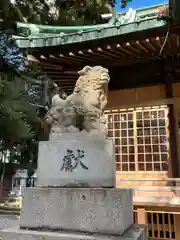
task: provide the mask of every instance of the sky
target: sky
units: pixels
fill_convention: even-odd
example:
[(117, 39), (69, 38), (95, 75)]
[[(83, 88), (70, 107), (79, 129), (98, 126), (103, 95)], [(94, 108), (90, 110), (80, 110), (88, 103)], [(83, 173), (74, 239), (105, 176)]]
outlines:
[(141, 8), (150, 6), (163, 3), (168, 3), (168, 0), (131, 0), (133, 1), (127, 4), (127, 8), (124, 9), (120, 8), (120, 2), (121, 2), (120, 0), (116, 0), (117, 4), (116, 5), (116, 10), (117, 12), (122, 11), (128, 10), (130, 8)]

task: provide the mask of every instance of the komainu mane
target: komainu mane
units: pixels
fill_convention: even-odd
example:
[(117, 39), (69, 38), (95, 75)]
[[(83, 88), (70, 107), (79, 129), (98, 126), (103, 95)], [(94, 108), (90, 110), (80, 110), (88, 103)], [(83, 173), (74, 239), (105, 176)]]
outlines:
[(73, 93), (64, 100), (60, 98), (57, 93), (52, 99), (52, 106), (46, 115), (45, 120), (51, 127), (51, 132), (50, 136), (55, 134), (67, 132), (77, 132), (81, 131), (94, 132), (100, 132), (106, 134), (105, 119), (104, 114), (104, 110), (107, 104), (108, 86), (110, 80), (109, 73), (107, 69), (100, 66), (91, 67), (86, 65), (82, 70), (78, 72), (79, 76), (74, 89)]

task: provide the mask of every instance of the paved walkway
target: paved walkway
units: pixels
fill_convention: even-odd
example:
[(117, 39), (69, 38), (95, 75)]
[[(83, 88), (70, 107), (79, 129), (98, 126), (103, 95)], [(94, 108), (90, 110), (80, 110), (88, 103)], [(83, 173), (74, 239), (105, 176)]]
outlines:
[(19, 217), (14, 215), (4, 215), (0, 214), (0, 229), (2, 229), (16, 227), (18, 226)]

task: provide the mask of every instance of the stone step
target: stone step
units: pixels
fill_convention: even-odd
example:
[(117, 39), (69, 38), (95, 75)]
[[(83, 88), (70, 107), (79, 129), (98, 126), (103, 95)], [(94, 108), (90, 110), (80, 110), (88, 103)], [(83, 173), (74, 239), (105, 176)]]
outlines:
[(28, 188), (24, 189), (23, 207), (20, 219), (20, 227), (38, 229), (40, 228), (52, 230), (69, 230), (95, 233), (116, 234), (120, 235), (133, 224), (133, 212), (132, 191), (131, 189), (101, 188), (43, 188), (35, 187), (33, 188)]
[(62, 187), (66, 186), (71, 187), (77, 186), (82, 187), (115, 187), (116, 181), (116, 164), (115, 160), (114, 147), (111, 139), (105, 139), (101, 136), (79, 133), (72, 134), (62, 134), (58, 141), (48, 141), (40, 142), (39, 145), (38, 166), (37, 171), (37, 186), (56, 187)]
[(13, 229), (9, 229), (1, 230), (0, 233), (0, 239), (5, 240), (16, 240), (14, 239), (23, 240), (147, 240), (147, 234), (146, 227), (143, 225), (134, 225), (128, 229), (125, 233), (120, 236), (107, 235), (91, 234), (77, 233), (73, 232), (69, 233), (63, 232), (57, 232), (37, 231), (26, 230), (11, 228)]

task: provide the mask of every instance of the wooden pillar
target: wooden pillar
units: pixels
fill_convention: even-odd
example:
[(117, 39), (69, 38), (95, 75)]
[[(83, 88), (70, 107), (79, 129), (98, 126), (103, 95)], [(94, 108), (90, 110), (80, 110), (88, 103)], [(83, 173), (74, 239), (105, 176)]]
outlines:
[(180, 240), (180, 226), (179, 228), (180, 222), (180, 214), (175, 214), (174, 220), (175, 220), (174, 224), (175, 228), (175, 238), (176, 240)]
[[(180, 176), (179, 171), (179, 165), (178, 156), (177, 143), (176, 124), (175, 113), (173, 104), (169, 104), (168, 106), (169, 110), (168, 118), (169, 120), (169, 124), (168, 128), (169, 132), (169, 153), (170, 157), (169, 158), (168, 169), (168, 173), (169, 177), (177, 178)], [(165, 89), (166, 97), (169, 98), (173, 98), (172, 80), (172, 76), (171, 76), (167, 78), (168, 82), (165, 85)]]
[(138, 208), (137, 211), (137, 223), (140, 224), (147, 224), (146, 219), (146, 213), (145, 208)]
[(169, 0), (169, 9), (170, 7), (169, 11), (170, 17), (174, 18), (173, 19), (173, 21), (175, 24), (179, 24), (180, 22), (180, 1), (178, 0)]

